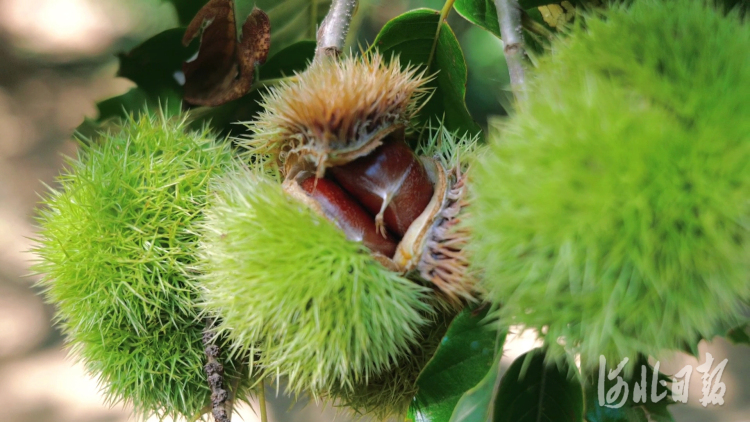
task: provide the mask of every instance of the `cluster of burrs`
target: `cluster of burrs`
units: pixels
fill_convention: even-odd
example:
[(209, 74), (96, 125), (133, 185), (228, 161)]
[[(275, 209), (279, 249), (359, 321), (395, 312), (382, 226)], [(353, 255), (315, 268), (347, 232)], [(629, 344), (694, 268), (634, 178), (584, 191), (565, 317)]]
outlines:
[(417, 376), (434, 353), (454, 313), (469, 301), (490, 301), (493, 327), (533, 327), (544, 339), (548, 358), (579, 355), (582, 373), (596, 368), (600, 354), (613, 361), (693, 345), (739, 324), (750, 301), (750, 206), (750, 110), (746, 88), (750, 83), (750, 27), (738, 12), (726, 13), (701, 0), (638, 0), (613, 6), (569, 31), (539, 63), (516, 113), (489, 137), (489, 147), (476, 152), (474, 139), (456, 137), (444, 129), (425, 130), (412, 123), (430, 93), (426, 74), (375, 54), (317, 60), (307, 70), (273, 87), (263, 99), (263, 112), (249, 126), (252, 135), (241, 141), (241, 162), (209, 132), (189, 132), (183, 119), (145, 116), (127, 118), (116, 130), (82, 148), (46, 199), (40, 218), (37, 273), (71, 347), (99, 378), (111, 400), (132, 402), (141, 415), (198, 417), (212, 410), (221, 417), (232, 414), (227, 402), (243, 401), (262, 381), (275, 380), (293, 394), (307, 393), (380, 416), (404, 412), (414, 396)]
[[(412, 67), (402, 67), (397, 58), (387, 62), (377, 53), (363, 56), (323, 60), (266, 94), (261, 115), (249, 126), (253, 135), (239, 142), (246, 150), (244, 161), (252, 165), (223, 179), (207, 215), (201, 251), (204, 263), (205, 309), (221, 321), (219, 328), (238, 350), (257, 352), (253, 368), (263, 375), (284, 376), (288, 389), (296, 393), (307, 391), (317, 397), (357, 395), (356, 386), (410, 363), (411, 348), (423, 341), (443, 312), (454, 312), (476, 298), (464, 247), (469, 233), (460, 223), (465, 204), (465, 158), (475, 144), (470, 139), (459, 139), (441, 129), (424, 138), (416, 154), (409, 141), (420, 145), (412, 121), (429, 92), (426, 83), (431, 79)], [(405, 393), (388, 391), (393, 406), (409, 404)], [(406, 381), (398, 388), (413, 389)]]

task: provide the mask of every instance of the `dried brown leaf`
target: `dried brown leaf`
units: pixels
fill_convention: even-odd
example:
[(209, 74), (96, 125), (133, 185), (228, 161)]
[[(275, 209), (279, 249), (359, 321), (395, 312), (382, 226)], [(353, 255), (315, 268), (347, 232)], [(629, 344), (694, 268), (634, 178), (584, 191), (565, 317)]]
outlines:
[(205, 106), (216, 106), (239, 98), (248, 93), (251, 88), (256, 66), (265, 62), (270, 45), (270, 22), (266, 13), (256, 7), (242, 26), (242, 37), (238, 40), (236, 28), (234, 8), (232, 0), (211, 0), (202, 8), (188, 26), (182, 41), (186, 45), (202, 31), (201, 43), (198, 55), (195, 59), (183, 64), (183, 72), (185, 76), (184, 99), (188, 103)]

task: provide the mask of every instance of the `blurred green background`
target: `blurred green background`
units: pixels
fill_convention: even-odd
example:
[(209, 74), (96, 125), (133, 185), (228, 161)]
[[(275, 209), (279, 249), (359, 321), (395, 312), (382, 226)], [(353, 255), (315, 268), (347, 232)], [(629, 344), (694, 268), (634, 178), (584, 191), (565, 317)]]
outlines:
[[(119, 404), (110, 407), (99, 394), (97, 384), (64, 349), (62, 336), (50, 325), (54, 310), (43, 303), (33, 285), (35, 277), (29, 275), (29, 266), (35, 257), (27, 252), (33, 246), (34, 226), (34, 208), (46, 184), (52, 186), (66, 155), (74, 155), (76, 146), (70, 136), (85, 117), (96, 118), (95, 102), (127, 91), (134, 84), (116, 76), (117, 66), (116, 53), (126, 51), (158, 32), (176, 26), (177, 16), (170, 2), (154, 0), (0, 0), (0, 422), (82, 422), (127, 421), (130, 409)], [(505, 115), (503, 104), (508, 104), (508, 78), (500, 41), (488, 33), (471, 25), (453, 12), (448, 19), (464, 50), (469, 71), (466, 103), (475, 120), (486, 129), (488, 117)], [(730, 358), (722, 380), (727, 384), (726, 404), (705, 409), (697, 403), (701, 389), (700, 378), (694, 377), (691, 386), (691, 403), (672, 407), (677, 421), (750, 421), (750, 360), (747, 348), (729, 346), (724, 340), (701, 345), (701, 353), (709, 349), (717, 361)], [(362, 0), (348, 41), (351, 48), (368, 45), (386, 21), (408, 10), (419, 7), (442, 8), (441, 0)], [(281, 396), (271, 399), (271, 418), (275, 421), (349, 421), (334, 410), (299, 404), (293, 406), (291, 399)], [(519, 334), (506, 353), (504, 363), (534, 346), (534, 336), (528, 332)], [(661, 362), (666, 373), (674, 373), (686, 364), (696, 365), (699, 361), (684, 355), (675, 355)], [(242, 409), (243, 421), (258, 420), (250, 409)]]

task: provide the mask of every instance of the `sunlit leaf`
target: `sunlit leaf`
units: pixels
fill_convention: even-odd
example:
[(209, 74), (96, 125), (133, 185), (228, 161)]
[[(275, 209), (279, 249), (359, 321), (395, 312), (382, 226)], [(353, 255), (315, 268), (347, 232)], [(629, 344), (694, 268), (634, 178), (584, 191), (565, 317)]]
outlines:
[(575, 6), (570, 1), (564, 1), (559, 4), (551, 4), (539, 7), (539, 10), (545, 23), (551, 27), (556, 29), (560, 29), (572, 21), (576, 14)]

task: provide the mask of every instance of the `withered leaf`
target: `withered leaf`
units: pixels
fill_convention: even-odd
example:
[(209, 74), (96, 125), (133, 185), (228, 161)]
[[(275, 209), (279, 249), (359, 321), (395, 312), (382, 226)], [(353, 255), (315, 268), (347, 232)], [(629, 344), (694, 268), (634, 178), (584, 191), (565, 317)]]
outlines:
[(270, 22), (266, 13), (256, 7), (243, 23), (241, 39), (237, 38), (233, 0), (210, 0), (198, 13), (188, 26), (182, 41), (185, 46), (202, 31), (200, 48), (196, 60), (183, 63), (183, 72), (185, 76), (184, 99), (188, 103), (205, 106), (217, 106), (242, 97), (250, 91), (256, 66), (265, 62), (270, 46)]

